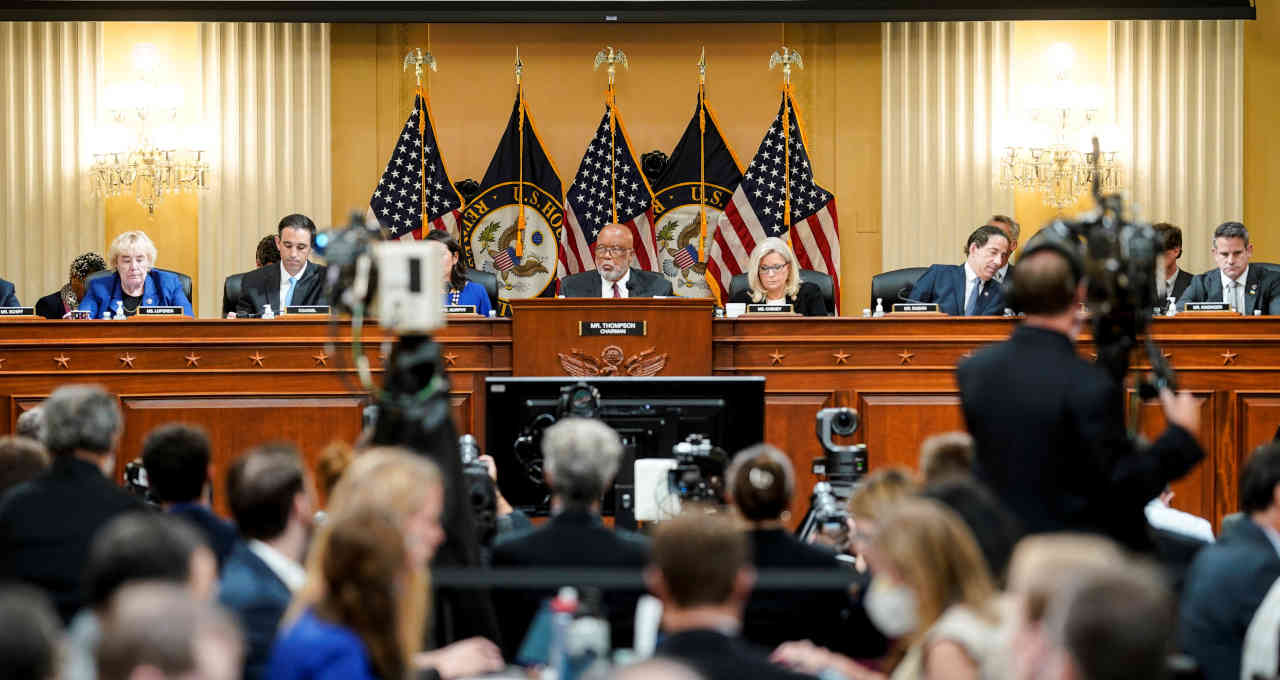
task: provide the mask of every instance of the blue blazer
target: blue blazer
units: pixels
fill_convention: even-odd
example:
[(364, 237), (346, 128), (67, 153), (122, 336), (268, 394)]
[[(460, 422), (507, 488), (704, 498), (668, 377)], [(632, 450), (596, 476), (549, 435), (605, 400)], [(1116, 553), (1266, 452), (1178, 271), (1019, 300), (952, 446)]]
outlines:
[[(141, 304), (143, 306), (182, 306), (186, 316), (194, 316), (190, 301), (186, 297), (181, 283), (176, 275), (151, 269), (146, 276)], [(84, 298), (80, 301), (78, 309), (88, 311), (93, 319), (100, 319), (102, 311), (110, 311), (114, 314), (116, 302), (124, 300), (119, 274), (112, 276), (105, 276), (88, 282)]]
[(6, 280), (0, 278), (0, 307), (17, 307), (21, 306), (16, 294), (14, 285)]
[(218, 594), (219, 602), (237, 617), (245, 634), (248, 648), (244, 660), (243, 679), (248, 680), (260, 680), (266, 677), (267, 666), (280, 622), (290, 602), (291, 593), (285, 583), (243, 542), (237, 542), (222, 568)]
[[(910, 297), (921, 302), (938, 303), (940, 311), (949, 315), (964, 316), (965, 273), (963, 265), (948, 265), (934, 264), (916, 282), (910, 292)], [(1002, 316), (1006, 305), (1003, 288), (999, 282), (992, 278), (977, 300), (975, 316)]]
[[(472, 281), (467, 281), (459, 295), (458, 305), (475, 305), (477, 314), (488, 317), (491, 308), (491, 304), (488, 294), (483, 286)], [(451, 301), (452, 297), (451, 293), (445, 293), (445, 305), (453, 304)]]
[(376, 680), (368, 652), (362, 640), (350, 629), (318, 618), (312, 611), (308, 610), (277, 640), (272, 653), (266, 677), (270, 680)]

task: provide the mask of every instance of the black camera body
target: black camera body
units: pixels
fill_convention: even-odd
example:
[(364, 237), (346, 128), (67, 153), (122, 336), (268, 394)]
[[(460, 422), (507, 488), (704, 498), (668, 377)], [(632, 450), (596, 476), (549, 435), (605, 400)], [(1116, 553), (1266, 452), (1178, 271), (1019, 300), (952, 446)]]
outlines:
[(728, 461), (728, 454), (722, 448), (714, 446), (705, 435), (691, 434), (673, 447), (672, 454), (677, 466), (668, 471), (668, 481), (671, 491), (683, 502), (694, 502), (724, 504), (724, 479)]
[(812, 465), (812, 473), (836, 483), (852, 484), (867, 473), (867, 449), (865, 444), (836, 445), (833, 436), (850, 436), (855, 432), (860, 423), (856, 410), (848, 407), (822, 408), (816, 415), (816, 434), (824, 453), (823, 457), (814, 461)]

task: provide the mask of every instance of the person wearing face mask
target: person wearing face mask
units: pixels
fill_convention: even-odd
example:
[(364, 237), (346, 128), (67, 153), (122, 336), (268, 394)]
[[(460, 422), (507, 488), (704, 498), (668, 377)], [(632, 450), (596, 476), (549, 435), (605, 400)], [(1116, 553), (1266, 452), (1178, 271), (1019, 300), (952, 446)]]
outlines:
[(910, 299), (925, 303), (937, 303), (941, 312), (954, 316), (985, 316), (1002, 315), (1006, 305), (1003, 286), (994, 277), (1006, 262), (1010, 247), (1009, 239), (1001, 228), (984, 225), (976, 229), (969, 237), (965, 245), (966, 260), (963, 265), (932, 264), (910, 289)]
[[(980, 678), (998, 652), (1000, 618), (995, 600), (997, 593), (981, 550), (962, 520), (939, 503), (924, 499), (906, 499), (887, 512), (872, 542), (867, 556), (874, 575), (864, 603), (872, 624), (896, 643), (885, 664), (890, 680), (964, 680)], [(776, 650), (774, 659), (815, 673), (829, 668), (853, 680), (873, 680), (887, 676), (834, 652), (805, 643), (789, 643)]]
[(61, 319), (67, 317), (71, 310), (77, 309), (80, 300), (85, 294), (85, 280), (89, 275), (106, 269), (106, 264), (101, 256), (93, 252), (87, 252), (75, 258), (70, 267), (68, 283), (64, 284), (61, 289), (38, 300), (35, 307), (36, 314), (48, 319)]
[(482, 285), (467, 280), (465, 266), (460, 259), (461, 251), (459, 244), (449, 233), (441, 230), (431, 230), (424, 239), (441, 242), (448, 249), (441, 269), (444, 280), (444, 305), (473, 305), (480, 316), (489, 316), (491, 305), (490, 298)]
[(748, 288), (737, 293), (728, 300), (733, 303), (778, 304), (791, 304), (795, 312), (804, 316), (827, 316), (828, 312), (820, 290), (816, 284), (801, 281), (799, 277), (800, 266), (796, 257), (785, 241), (776, 237), (768, 237), (760, 242), (752, 251), (748, 268)]
[(182, 306), (185, 316), (194, 316), (191, 303), (187, 298), (180, 280), (175, 273), (154, 269), (158, 251), (150, 238), (143, 231), (129, 231), (121, 234), (112, 241), (106, 261), (117, 275), (96, 277), (88, 283), (78, 309), (89, 312), (91, 318), (96, 319), (105, 311), (115, 313), (118, 304), (126, 316), (134, 316), (140, 306)]
[(672, 284), (664, 275), (633, 268), (634, 252), (634, 238), (627, 228), (618, 224), (608, 224), (600, 230), (593, 247), (596, 269), (564, 277), (560, 283), (560, 294), (565, 297), (578, 298), (615, 298), (673, 296)]

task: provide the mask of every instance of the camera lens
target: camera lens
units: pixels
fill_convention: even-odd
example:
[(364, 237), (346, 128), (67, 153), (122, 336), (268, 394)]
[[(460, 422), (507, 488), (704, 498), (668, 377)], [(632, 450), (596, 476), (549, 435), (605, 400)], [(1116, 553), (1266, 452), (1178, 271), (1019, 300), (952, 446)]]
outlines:
[(833, 419), (832, 424), (832, 430), (837, 434), (843, 436), (851, 435), (857, 427), (857, 417), (856, 412), (851, 409), (844, 408), (839, 410)]

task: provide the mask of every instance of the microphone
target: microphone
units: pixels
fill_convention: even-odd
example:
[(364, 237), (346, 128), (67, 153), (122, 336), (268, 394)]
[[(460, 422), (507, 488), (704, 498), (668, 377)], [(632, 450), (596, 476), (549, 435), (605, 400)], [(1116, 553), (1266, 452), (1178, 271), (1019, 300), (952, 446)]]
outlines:
[(914, 286), (911, 284), (907, 284), (898, 290), (896, 294), (896, 298), (906, 303), (915, 304), (932, 304), (927, 302), (915, 299), (907, 296), (912, 292)]

